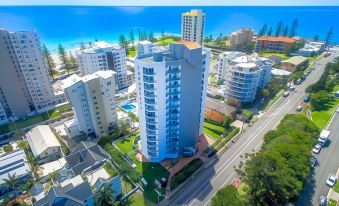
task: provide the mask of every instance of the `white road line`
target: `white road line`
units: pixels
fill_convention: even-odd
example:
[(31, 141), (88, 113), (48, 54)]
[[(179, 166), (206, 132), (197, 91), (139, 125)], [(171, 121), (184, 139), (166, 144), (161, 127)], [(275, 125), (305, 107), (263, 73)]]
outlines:
[[(231, 164), (240, 156), (238, 151), (239, 149), (241, 154), (255, 139), (266, 127), (275, 116), (277, 114), (289, 104), (285, 104), (285, 102), (287, 103), (291, 101), (288, 99), (287, 99), (281, 104), (284, 105), (284, 106), (280, 108), (277, 108), (273, 114), (264, 122), (263, 126), (257, 129), (256, 132), (253, 133), (257, 135), (255, 135), (249, 138), (250, 140), (249, 142), (247, 141), (242, 144), (231, 156), (229, 160), (224, 163), (217, 171), (216, 173), (219, 173), (218, 175), (213, 177), (211, 182), (206, 182), (209, 183), (213, 183), (225, 170)], [(184, 204), (185, 204), (189, 203), (191, 198), (192, 198), (198, 191), (199, 193), (198, 197), (200, 196), (202, 192), (203, 192), (208, 188), (206, 187), (200, 192), (200, 190), (206, 183), (202, 185), (201, 185), (198, 190), (195, 191), (188, 199)], [(188, 205), (192, 205), (193, 204), (195, 200), (193, 200), (191, 204)], [(241, 147), (246, 146), (243, 148)], [(219, 172), (221, 170), (222, 170), (220, 173)], [(235, 156), (234, 158), (232, 157)], [(230, 162), (228, 161), (231, 160)], [(259, 129), (259, 133), (258, 131)]]
[(336, 114), (336, 111), (339, 107), (339, 106), (338, 104), (334, 111), (334, 113), (333, 113), (331, 118), (329, 122), (327, 124), (325, 129), (327, 130), (331, 124), (331, 123), (333, 120)]

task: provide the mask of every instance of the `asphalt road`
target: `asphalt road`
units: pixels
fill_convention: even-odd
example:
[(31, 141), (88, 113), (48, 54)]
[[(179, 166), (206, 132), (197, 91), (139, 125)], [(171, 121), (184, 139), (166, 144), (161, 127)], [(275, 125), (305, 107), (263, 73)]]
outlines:
[(309, 178), (304, 190), (301, 195), (298, 205), (319, 205), (319, 200), (320, 196), (327, 196), (328, 192), (329, 192), (329, 188), (326, 184), (327, 177), (331, 174), (335, 175), (339, 167), (339, 159), (338, 161), (339, 153), (339, 113), (335, 113), (332, 120), (327, 129), (331, 131), (328, 143), (326, 147), (322, 149), (320, 153), (314, 156), (318, 159), (318, 164), (312, 171)]
[(215, 163), (204, 171), (199, 177), (192, 182), (176, 196), (171, 197), (168, 201), (168, 205), (172, 206), (177, 205), (186, 205), (193, 206), (210, 205), (210, 200), (220, 188), (230, 183), (237, 176), (234, 167), (237, 167), (245, 154), (250, 153), (259, 149), (262, 143), (263, 136), (270, 130), (274, 129), (278, 125), (280, 121), (286, 114), (295, 112), (295, 109), (300, 103), (303, 100), (305, 88), (312, 83), (317, 81), (324, 70), (324, 67), (327, 62), (333, 60), (339, 53), (320, 60), (316, 64), (317, 69), (313, 71), (301, 85), (297, 86), (296, 90), (290, 94), (287, 98), (282, 97), (264, 113), (256, 123), (252, 127), (246, 128), (246, 131), (241, 135), (237, 142), (232, 145), (225, 153), (223, 153)]

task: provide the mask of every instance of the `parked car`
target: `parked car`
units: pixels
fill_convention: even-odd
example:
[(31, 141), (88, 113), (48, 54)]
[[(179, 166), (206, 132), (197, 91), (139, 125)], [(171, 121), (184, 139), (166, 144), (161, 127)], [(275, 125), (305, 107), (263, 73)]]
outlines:
[(315, 146), (312, 151), (313, 153), (318, 154), (320, 153), (322, 146), (319, 144), (315, 145)]
[(302, 105), (298, 105), (300, 106), (297, 106), (296, 111), (298, 112), (302, 111)]
[(309, 97), (305, 97), (303, 101), (306, 103), (310, 101), (310, 98)]
[(328, 197), (322, 196), (321, 196), (319, 200), (319, 205), (322, 206), (327, 206), (328, 201), (327, 198)]
[(338, 113), (339, 113), (339, 108), (335, 111)]
[(310, 68), (307, 72), (307, 74), (310, 74), (312, 71)]
[(331, 173), (327, 179), (326, 183), (329, 187), (333, 187), (335, 185), (337, 178), (335, 175), (332, 174)]
[(294, 91), (295, 89), (295, 85), (294, 87), (293, 85), (289, 87), (290, 92), (291, 91)]
[(295, 83), (298, 85), (300, 85), (302, 83), (302, 79), (298, 79), (298, 81), (297, 79)]
[(317, 164), (317, 159), (313, 156), (310, 157), (311, 163), (311, 167), (314, 168)]
[(289, 92), (287, 91), (286, 90), (283, 94), (283, 97), (285, 97), (289, 96)]

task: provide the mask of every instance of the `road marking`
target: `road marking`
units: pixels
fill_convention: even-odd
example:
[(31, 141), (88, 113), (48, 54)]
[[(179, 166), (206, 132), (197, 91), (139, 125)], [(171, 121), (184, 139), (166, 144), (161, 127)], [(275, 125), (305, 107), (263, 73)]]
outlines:
[(329, 122), (327, 124), (325, 128), (327, 130), (331, 124), (331, 123), (333, 120), (337, 112), (337, 110), (339, 107), (339, 106), (338, 104), (334, 111), (334, 113), (333, 113), (331, 118)]
[[(258, 128), (254, 133), (255, 135), (250, 137), (249, 140), (251, 141), (247, 141), (242, 144), (231, 156), (230, 159), (223, 164), (221, 166), (215, 173), (219, 175), (213, 177), (211, 182), (206, 182), (209, 183), (213, 183), (225, 170), (231, 164), (240, 156), (239, 153), (241, 153), (248, 147), (263, 130), (267, 128), (266, 127), (270, 122), (276, 115), (277, 114), (289, 104), (284, 104), (290, 102), (290, 99), (287, 99), (283, 101), (282, 105), (284, 105), (283, 107), (275, 109), (273, 114), (266, 120), (264, 122), (263, 126)], [(200, 193), (199, 190), (207, 183), (205, 183), (199, 187), (199, 189), (194, 192), (188, 199), (184, 204), (185, 204), (189, 203), (191, 198), (198, 192), (199, 192), (198, 198), (200, 196), (202, 192), (204, 192), (207, 188), (206, 186)], [(195, 199), (194, 199), (191, 204), (188, 205), (192, 205), (194, 203)], [(237, 151), (240, 150), (241, 148), (241, 152)], [(235, 155), (236, 155), (234, 158), (232, 157)], [(218, 172), (221, 170), (222, 170), (220, 173)], [(259, 133), (258, 131), (259, 129)]]

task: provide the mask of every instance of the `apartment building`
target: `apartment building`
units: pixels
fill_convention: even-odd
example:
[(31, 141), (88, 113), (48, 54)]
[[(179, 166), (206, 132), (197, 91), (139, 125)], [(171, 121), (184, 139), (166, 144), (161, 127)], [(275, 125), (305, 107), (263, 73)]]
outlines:
[(156, 48), (156, 44), (155, 46), (152, 42), (145, 40), (146, 41), (142, 41), (138, 42), (137, 47), (137, 55), (141, 55), (154, 52)]
[(72, 120), (64, 123), (67, 132), (70, 137), (73, 137), (82, 134), (92, 135), (93, 134), (97, 137), (105, 136), (117, 126), (117, 118), (115, 96), (115, 72), (110, 70), (105, 71), (98, 71), (92, 74), (80, 77), (75, 74), (69, 77), (65, 82), (65, 92), (75, 114), (75, 118)]
[(54, 96), (51, 83), (51, 78), (44, 59), (40, 46), (40, 41), (39, 37), (35, 31), (24, 31), (10, 32), (0, 28), (0, 73), (4, 75), (0, 75), (0, 124), (8, 122), (8, 118), (14, 120), (43, 112), (53, 108), (53, 106), (57, 103)]
[(202, 10), (192, 10), (189, 12), (182, 13), (181, 26), (181, 39), (185, 41), (196, 42), (200, 44), (201, 46), (203, 41), (204, 35), (205, 13), (202, 12)]
[(256, 96), (257, 91), (261, 88), (267, 87), (271, 77), (272, 66), (274, 63), (267, 59), (251, 56), (240, 56), (232, 61), (232, 65), (226, 70), (225, 86), (224, 94), (225, 98), (234, 98), (238, 99), (243, 103), (250, 103), (254, 101)]
[(116, 89), (119, 90), (127, 87), (131, 85), (133, 78), (127, 76), (132, 74), (128, 74), (127, 70), (126, 55), (126, 50), (117, 45), (112, 45), (107, 43), (103, 41), (99, 41), (94, 43), (92, 47), (81, 51), (78, 57), (78, 62), (80, 70), (82, 75), (86, 75), (96, 73), (94, 72), (100, 71), (111, 70), (116, 72), (116, 82), (117, 86)]
[(231, 46), (234, 47), (244, 46), (249, 44), (252, 42), (253, 38), (254, 31), (252, 29), (248, 28), (244, 28), (242, 29), (231, 33), (229, 37), (229, 41)]
[(135, 59), (135, 70), (137, 90), (137, 96), (139, 117), (142, 154), (150, 161), (157, 162), (167, 158), (176, 158), (185, 147), (192, 147), (196, 145), (198, 138), (202, 133), (202, 129), (204, 118), (205, 101), (207, 86), (207, 80), (209, 72), (210, 50), (203, 50), (197, 42), (180, 41), (175, 43), (169, 44), (168, 48), (151, 53), (140, 55)]
[(258, 51), (263, 51), (280, 52), (284, 51), (287, 47), (292, 45), (296, 40), (295, 38), (283, 37), (264, 36), (260, 37), (259, 36), (256, 40), (255, 50)]
[(222, 82), (225, 78), (225, 72), (227, 69), (231, 64), (232, 60), (233, 60), (236, 58), (244, 55), (244, 53), (236, 51), (232, 51), (230, 52), (224, 52), (219, 55), (218, 60), (218, 67), (217, 74), (216, 78), (217, 82)]

